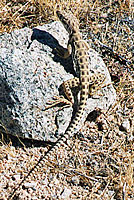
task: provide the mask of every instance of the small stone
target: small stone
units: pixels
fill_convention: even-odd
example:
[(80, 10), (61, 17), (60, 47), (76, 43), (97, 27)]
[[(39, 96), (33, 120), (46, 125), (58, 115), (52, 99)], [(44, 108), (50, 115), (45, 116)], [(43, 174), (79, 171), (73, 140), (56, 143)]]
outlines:
[(48, 183), (48, 179), (46, 177), (45, 179), (41, 181), (41, 182), (42, 185), (46, 185), (47, 187)]
[(63, 192), (62, 193), (60, 197), (61, 197), (61, 199), (67, 200), (71, 194), (72, 193), (71, 189), (69, 189), (65, 187)]
[(79, 184), (79, 180), (78, 176), (73, 176), (72, 178), (72, 182), (74, 185), (78, 185)]
[(103, 13), (101, 16), (101, 17), (106, 18), (107, 18), (108, 14), (107, 13)]
[(20, 180), (20, 174), (16, 174), (18, 175), (14, 175), (13, 178), (13, 179), (17, 181)]
[(126, 131), (127, 133), (130, 129), (130, 123), (129, 119), (124, 119), (124, 120), (121, 125), (120, 128), (121, 131)]
[(109, 121), (114, 121), (114, 116), (113, 115), (109, 115), (108, 118)]
[(34, 182), (26, 182), (24, 185), (25, 188), (30, 188), (35, 189), (36, 187), (36, 183)]
[(111, 191), (108, 191), (109, 196), (112, 197), (115, 193), (116, 192), (109, 190)]

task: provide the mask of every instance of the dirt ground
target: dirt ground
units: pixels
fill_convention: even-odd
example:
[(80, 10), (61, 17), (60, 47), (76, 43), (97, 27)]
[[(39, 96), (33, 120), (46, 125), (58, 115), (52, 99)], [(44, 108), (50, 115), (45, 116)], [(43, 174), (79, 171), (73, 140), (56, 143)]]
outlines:
[[(0, 1), (0, 33), (8, 32), (25, 27), (30, 27), (30, 28), (57, 20), (56, 13), (57, 8), (63, 9), (66, 8), (71, 10), (80, 22), (80, 28), (83, 36), (91, 42), (91, 47), (97, 51), (103, 59), (109, 70), (114, 87), (116, 89), (117, 97), (116, 103), (107, 111), (102, 111), (95, 121), (91, 121), (87, 120), (77, 135), (70, 142), (68, 148), (61, 147), (50, 160), (45, 162), (43, 167), (40, 168), (29, 177), (16, 192), (13, 199), (69, 199), (118, 200), (130, 200), (134, 199), (134, 2), (130, 0), (117, 0), (105, 1), (101, 0), (91, 1), (78, 0), (74, 1), (44, 1), (36, 1), (12, 0), (10, 1)], [(12, 136), (7, 139), (1, 132), (0, 144), (0, 199), (7, 200), (14, 190), (19, 184), (43, 154), (47, 151), (48, 145), (41, 142), (18, 139)]]

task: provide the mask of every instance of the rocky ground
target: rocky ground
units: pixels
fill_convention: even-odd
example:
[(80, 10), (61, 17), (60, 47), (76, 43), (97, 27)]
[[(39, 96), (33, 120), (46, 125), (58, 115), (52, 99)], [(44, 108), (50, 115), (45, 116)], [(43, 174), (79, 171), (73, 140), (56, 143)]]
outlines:
[[(117, 98), (116, 103), (105, 112), (101, 111), (100, 115), (95, 120), (91, 120), (92, 114), (87, 119), (77, 136), (74, 137), (66, 148), (62, 147), (52, 156), (50, 160), (45, 163), (43, 168), (41, 168), (25, 181), (22, 187), (15, 194), (14, 199), (94, 199), (103, 200), (107, 199), (126, 200), (134, 199), (134, 185), (133, 187), (134, 177), (133, 171), (134, 165), (134, 72), (134, 27), (133, 8), (132, 1), (110, 1), (110, 3), (100, 1), (87, 3), (85, 7), (85, 1), (80, 1), (71, 5), (65, 1), (61, 6), (71, 7), (77, 17), (79, 16), (83, 36), (90, 41), (91, 47), (98, 51), (108, 68), (117, 94)], [(21, 181), (42, 155), (46, 152), (49, 145), (36, 141), (24, 140), (11, 136), (7, 139), (1, 132), (0, 159), (0, 199), (7, 199)], [(45, 15), (41, 6), (27, 2), (20, 1), (17, 3), (14, 1), (9, 1), (6, 5), (2, 4), (1, 32), (7, 31), (11, 31), (15, 28), (21, 28), (25, 26), (34, 26), (38, 23), (43, 23), (55, 18), (51, 15), (53, 6), (50, 0), (50, 8), (47, 3)], [(49, 16), (49, 18), (45, 21), (45, 16)]]

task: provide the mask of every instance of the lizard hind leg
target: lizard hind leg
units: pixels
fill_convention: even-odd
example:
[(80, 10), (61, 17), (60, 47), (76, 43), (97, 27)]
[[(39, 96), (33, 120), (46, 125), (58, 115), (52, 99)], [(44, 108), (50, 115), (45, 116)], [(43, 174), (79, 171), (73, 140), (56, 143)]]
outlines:
[(97, 74), (93, 74), (93, 76), (91, 76), (90, 84), (91, 84), (89, 88), (89, 94), (92, 96), (100, 89), (103, 87), (103, 84), (106, 78), (105, 75), (99, 72)]
[(80, 82), (78, 77), (76, 77), (71, 79), (70, 79), (62, 83), (62, 86), (65, 94), (69, 101), (73, 104), (74, 104), (74, 98), (71, 88), (76, 88), (78, 91), (79, 89)]

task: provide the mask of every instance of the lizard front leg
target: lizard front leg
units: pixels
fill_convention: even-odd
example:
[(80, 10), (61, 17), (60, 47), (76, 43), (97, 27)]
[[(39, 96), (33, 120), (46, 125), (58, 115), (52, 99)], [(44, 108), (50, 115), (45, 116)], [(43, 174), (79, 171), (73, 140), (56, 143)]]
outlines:
[(69, 37), (68, 44), (67, 43), (67, 48), (65, 48), (61, 46), (56, 47), (55, 49), (58, 55), (59, 56), (65, 59), (69, 57), (71, 55), (72, 51), (71, 41), (71, 37)]
[(76, 78), (73, 78), (63, 82), (62, 85), (63, 90), (65, 95), (66, 95), (67, 99), (65, 97), (61, 96), (55, 96), (53, 101), (49, 102), (50, 105), (45, 108), (46, 111), (48, 109), (55, 106), (60, 103), (63, 103), (67, 105), (72, 106), (74, 103), (74, 96), (73, 96), (71, 88), (76, 88), (76, 90), (77, 90), (81, 89), (79, 87), (80, 83), (79, 82), (79, 78), (75, 77)]
[(58, 55), (59, 56), (65, 59), (69, 57), (71, 54), (72, 50), (71, 45), (67, 45), (69, 46), (67, 48), (61, 47), (63, 46), (60, 46), (56, 48), (55, 49)]

